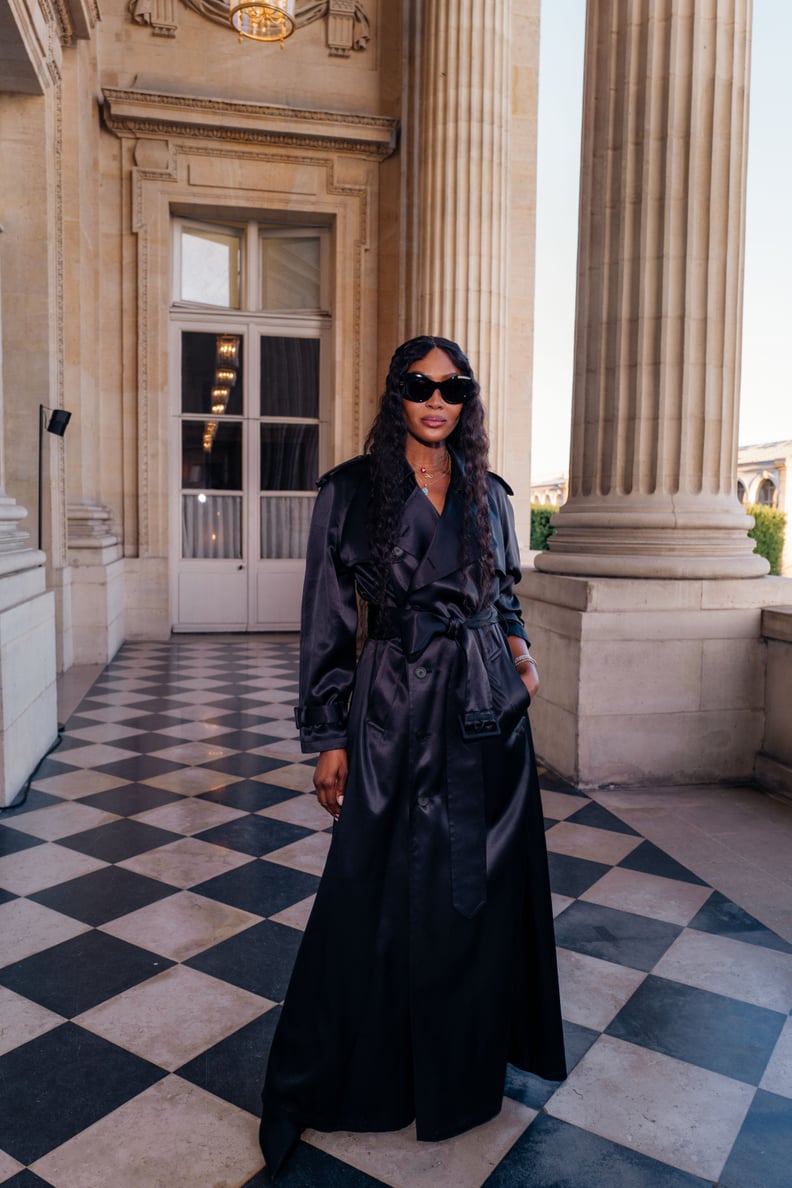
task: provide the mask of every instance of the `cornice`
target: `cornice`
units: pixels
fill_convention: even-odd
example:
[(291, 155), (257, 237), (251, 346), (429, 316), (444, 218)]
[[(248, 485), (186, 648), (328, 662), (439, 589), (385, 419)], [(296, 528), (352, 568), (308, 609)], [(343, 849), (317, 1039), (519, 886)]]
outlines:
[(390, 118), (217, 99), (202, 98), (104, 87), (103, 92), (103, 115), (105, 126), (118, 136), (214, 139), (241, 143), (301, 146), (383, 159), (395, 152), (399, 121)]

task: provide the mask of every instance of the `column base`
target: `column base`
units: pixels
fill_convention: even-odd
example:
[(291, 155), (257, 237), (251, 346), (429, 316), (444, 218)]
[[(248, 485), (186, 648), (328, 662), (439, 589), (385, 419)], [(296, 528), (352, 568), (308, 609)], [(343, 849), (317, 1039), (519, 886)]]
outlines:
[(518, 590), (543, 685), (530, 710), (538, 755), (575, 786), (682, 784), (751, 779), (764, 731), (765, 657), (761, 620), (762, 607), (792, 603), (792, 582), (782, 578), (671, 581), (573, 577), (526, 571)]
[(595, 577), (644, 578), (684, 580), (725, 580), (763, 577), (769, 572), (769, 562), (754, 551), (754, 541), (746, 535), (754, 523), (734, 497), (630, 496), (593, 496), (570, 498), (553, 519), (555, 531), (548, 541), (548, 550), (536, 557), (536, 568), (542, 572)]
[(172, 624), (169, 596), (169, 572), (167, 558), (145, 558), (126, 558), (125, 563), (125, 608), (126, 638), (130, 640), (152, 641), (170, 639)]
[(0, 806), (8, 806), (16, 799), (30, 774), (57, 738), (57, 704), (54, 594), (45, 590), (44, 555), (34, 550), (25, 550), (14, 558), (16, 570), (0, 575)]
[(114, 545), (87, 548), (73, 547), (68, 551), (72, 563), (72, 639), (74, 663), (79, 664), (109, 663), (125, 639), (124, 588), (124, 560), (120, 555), (120, 546)]

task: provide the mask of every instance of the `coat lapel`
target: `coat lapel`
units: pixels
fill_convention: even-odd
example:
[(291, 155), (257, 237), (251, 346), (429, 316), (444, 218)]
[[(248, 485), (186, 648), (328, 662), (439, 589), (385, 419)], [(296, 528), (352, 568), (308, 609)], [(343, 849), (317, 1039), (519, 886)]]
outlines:
[[(437, 518), (434, 534), (413, 576), (411, 590), (416, 591), (462, 568), (463, 560), (463, 507), (461, 495), (452, 485), (449, 489), (443, 513)], [(436, 513), (427, 499), (427, 514), (437, 517)]]

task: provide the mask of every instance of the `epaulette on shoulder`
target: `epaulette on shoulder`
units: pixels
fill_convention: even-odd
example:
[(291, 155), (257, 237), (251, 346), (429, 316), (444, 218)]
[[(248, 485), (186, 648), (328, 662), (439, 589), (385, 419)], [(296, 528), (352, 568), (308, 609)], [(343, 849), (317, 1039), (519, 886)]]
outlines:
[(488, 471), (489, 477), (495, 480), (505, 489), (506, 493), (510, 496), (514, 495), (513, 489), (507, 481), (501, 476), (494, 472)]
[(363, 464), (368, 462), (368, 455), (362, 454), (347, 460), (330, 469), (316, 480), (317, 489), (323, 487), (331, 478), (340, 473), (355, 467), (359, 467)]

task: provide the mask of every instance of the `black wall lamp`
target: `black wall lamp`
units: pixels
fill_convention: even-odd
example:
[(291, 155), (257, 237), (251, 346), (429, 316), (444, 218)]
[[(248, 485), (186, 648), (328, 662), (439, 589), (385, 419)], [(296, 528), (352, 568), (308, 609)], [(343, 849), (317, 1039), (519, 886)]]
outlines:
[(71, 412), (63, 409), (51, 410), (43, 405), (39, 405), (38, 445), (38, 549), (42, 550), (43, 459), (43, 435), (44, 429), (59, 437), (63, 436), (71, 418)]

